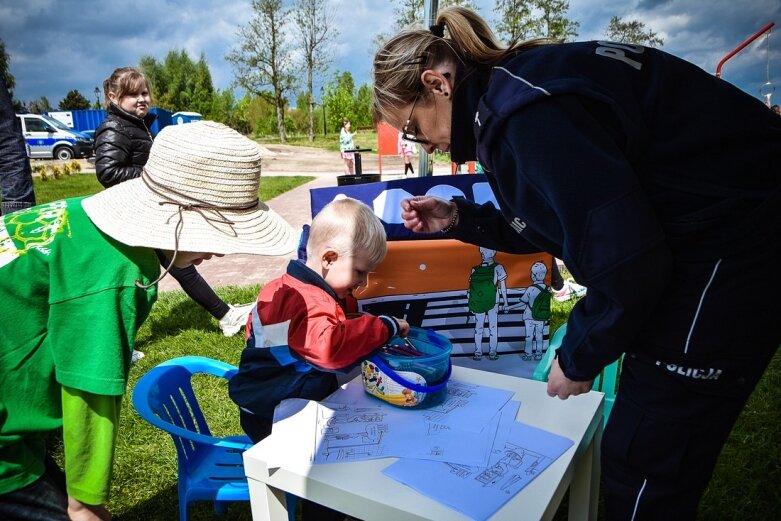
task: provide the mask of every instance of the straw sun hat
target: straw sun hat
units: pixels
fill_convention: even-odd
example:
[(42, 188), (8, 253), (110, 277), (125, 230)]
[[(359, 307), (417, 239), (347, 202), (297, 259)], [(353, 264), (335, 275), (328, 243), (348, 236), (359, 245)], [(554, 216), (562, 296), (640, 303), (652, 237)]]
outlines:
[(258, 198), (261, 164), (260, 149), (254, 142), (226, 126), (212, 121), (200, 121), (165, 127), (155, 139), (141, 177), (121, 183), (84, 200), (82, 204), (89, 217), (100, 230), (124, 244), (166, 250), (201, 253), (281, 255), (291, 252), (297, 245), (297, 237), (290, 226)]

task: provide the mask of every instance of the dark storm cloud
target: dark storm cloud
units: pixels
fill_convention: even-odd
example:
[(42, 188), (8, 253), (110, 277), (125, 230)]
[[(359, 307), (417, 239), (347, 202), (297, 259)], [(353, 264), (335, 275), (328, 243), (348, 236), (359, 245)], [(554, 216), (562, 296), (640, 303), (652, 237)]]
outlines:
[[(11, 71), (16, 79), (15, 97), (27, 101), (44, 96), (55, 106), (69, 90), (76, 89), (93, 101), (93, 89), (117, 66), (137, 65), (142, 56), (150, 55), (162, 61), (168, 51), (184, 49), (196, 61), (203, 52), (210, 67), (215, 88), (229, 89), (233, 78), (232, 70), (224, 57), (235, 44), (236, 28), (247, 23), (252, 13), (249, 0), (140, 0), (131, 3), (108, 0), (1, 0), (0, 5), (0, 34), (11, 57)], [(781, 84), (781, 0), (570, 0), (569, 18), (580, 22), (578, 39), (601, 39), (611, 16), (640, 20), (665, 39), (663, 50), (689, 60), (712, 74), (721, 58), (769, 21), (778, 23), (770, 39), (771, 49), (769, 64), (764, 39), (759, 40), (727, 62), (723, 69), (723, 77), (757, 98), (769, 69), (773, 84)], [(330, 80), (334, 71), (350, 71), (357, 85), (369, 82), (374, 36), (380, 32), (388, 34), (394, 20), (393, 5), (389, 0), (333, 0), (339, 34), (331, 70), (315, 87), (318, 93), (320, 83)], [(489, 20), (494, 16), (492, 0), (476, 0), (481, 14)], [(781, 99), (780, 87), (775, 100)]]
[(224, 55), (228, 52), (236, 28), (250, 10), (249, 2), (222, 2), (218, 0), (200, 0), (196, 2), (139, 0), (131, 3), (103, 1), (99, 2), (83, 2), (72, 0), (12, 0), (6, 5), (0, 6), (0, 35), (11, 58), (10, 70), (16, 79), (15, 97), (27, 101), (46, 96), (55, 107), (70, 89), (77, 89), (91, 100), (95, 100), (93, 90), (118, 66), (137, 65), (142, 56), (150, 55), (161, 61), (169, 50), (185, 49), (193, 60), (197, 60), (203, 52), (211, 68), (216, 87), (225, 88), (230, 84), (229, 68), (224, 65)]

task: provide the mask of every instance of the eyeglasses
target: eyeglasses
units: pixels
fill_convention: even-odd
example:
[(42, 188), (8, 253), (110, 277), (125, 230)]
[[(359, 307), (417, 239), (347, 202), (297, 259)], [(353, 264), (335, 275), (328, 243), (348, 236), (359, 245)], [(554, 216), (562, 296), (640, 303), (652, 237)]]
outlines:
[(414, 132), (410, 133), (409, 128), (412, 116), (417, 103), (420, 97), (420, 91), (418, 91), (414, 100), (408, 117), (405, 124), (402, 128), (402, 139), (410, 142), (417, 143), (423, 145), (427, 145), (431, 143), (425, 139), (420, 139), (416, 136), (420, 131), (418, 127), (415, 127)]

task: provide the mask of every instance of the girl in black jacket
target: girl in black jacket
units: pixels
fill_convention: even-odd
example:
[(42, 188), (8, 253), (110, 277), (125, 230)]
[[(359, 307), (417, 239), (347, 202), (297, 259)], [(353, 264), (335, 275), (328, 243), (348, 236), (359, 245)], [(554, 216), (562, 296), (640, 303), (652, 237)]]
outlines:
[[(98, 179), (105, 188), (139, 176), (148, 159), (153, 140), (150, 128), (157, 115), (150, 113), (151, 99), (149, 84), (144, 74), (132, 67), (117, 68), (103, 83), (108, 115), (96, 130), (95, 141), (96, 173)], [(239, 331), (244, 324), (254, 304), (232, 306), (225, 303), (199, 274), (194, 265), (184, 268), (171, 267), (170, 272), (190, 297), (219, 321), (224, 336), (231, 336)], [(158, 257), (164, 267), (168, 267), (168, 259), (158, 250)], [(143, 354), (134, 351), (134, 358), (139, 359)]]

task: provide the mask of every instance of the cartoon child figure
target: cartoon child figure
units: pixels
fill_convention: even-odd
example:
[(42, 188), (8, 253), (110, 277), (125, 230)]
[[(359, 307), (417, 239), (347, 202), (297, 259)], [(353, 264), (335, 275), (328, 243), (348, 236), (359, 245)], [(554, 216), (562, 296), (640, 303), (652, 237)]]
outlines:
[(525, 351), (522, 355), (522, 360), (541, 360), (544, 351), (543, 334), (544, 325), (550, 320), (550, 303), (551, 293), (544, 280), (548, 270), (544, 262), (538, 261), (531, 266), (531, 277), (532, 285), (527, 287), (521, 299), (521, 303), (524, 307), (523, 315), (525, 330)]
[(493, 262), (496, 251), (485, 247), (479, 247), (482, 263), (473, 267), (470, 274), (467, 296), (469, 311), (475, 315), (475, 330), (474, 334), (475, 344), (474, 360), (481, 360), (485, 321), (487, 316), (489, 329), (489, 359), (494, 360), (498, 359), (497, 347), (498, 343), (498, 317), (500, 297), (503, 301), (505, 310), (508, 305), (506, 284), (507, 274), (503, 265)]

